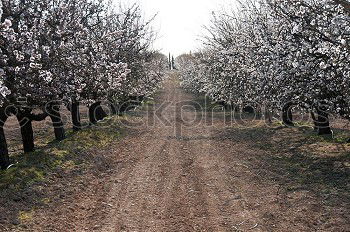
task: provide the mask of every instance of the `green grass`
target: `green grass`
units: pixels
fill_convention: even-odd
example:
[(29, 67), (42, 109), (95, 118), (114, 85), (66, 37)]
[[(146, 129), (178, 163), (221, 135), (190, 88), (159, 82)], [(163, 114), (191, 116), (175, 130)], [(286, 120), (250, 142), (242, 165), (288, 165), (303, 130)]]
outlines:
[(223, 111), (223, 107), (210, 99), (209, 97), (203, 94), (199, 93), (195, 94), (191, 93), (191, 94), (195, 95), (195, 99), (191, 102), (193, 103), (192, 106), (195, 107), (196, 110), (202, 110), (205, 112), (219, 112)]
[(82, 160), (81, 154), (94, 148), (101, 149), (105, 148), (120, 138), (122, 133), (119, 123), (119, 117), (110, 117), (99, 123), (98, 125), (87, 128), (75, 133), (69, 130), (67, 134), (67, 139), (61, 142), (53, 141), (50, 142), (48, 138), (52, 138), (52, 135), (47, 135), (40, 138), (37, 142), (39, 148), (34, 152), (26, 154), (20, 153), (11, 155), (11, 159), (17, 164), (8, 170), (0, 171), (0, 191), (20, 191), (37, 182), (43, 182), (48, 174), (53, 172), (58, 168), (67, 170), (79, 168), (82, 168), (87, 165), (86, 160)]
[(315, 133), (310, 133), (309, 136), (320, 142), (332, 144), (332, 143), (341, 144), (347, 144), (349, 139), (350, 134), (344, 131), (340, 130), (334, 129), (334, 134), (333, 136), (329, 135), (323, 136), (318, 135)]
[(22, 223), (26, 221), (30, 221), (33, 217), (33, 210), (29, 211), (20, 211), (19, 214), (18, 218)]

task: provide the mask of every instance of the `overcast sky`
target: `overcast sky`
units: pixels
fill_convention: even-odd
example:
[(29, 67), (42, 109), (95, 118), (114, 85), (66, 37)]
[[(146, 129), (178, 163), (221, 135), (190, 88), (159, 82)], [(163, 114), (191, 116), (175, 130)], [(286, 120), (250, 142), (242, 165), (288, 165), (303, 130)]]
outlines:
[(235, 2), (235, 0), (113, 0), (117, 2), (138, 3), (141, 5), (144, 12), (147, 17), (151, 17), (153, 15), (159, 13), (153, 25), (158, 33), (158, 39), (155, 44), (155, 48), (166, 54), (170, 52), (176, 56), (186, 52), (193, 51), (200, 46), (200, 42), (198, 40), (204, 31), (202, 27), (208, 24), (210, 20), (212, 11), (220, 10), (224, 7), (227, 8)]

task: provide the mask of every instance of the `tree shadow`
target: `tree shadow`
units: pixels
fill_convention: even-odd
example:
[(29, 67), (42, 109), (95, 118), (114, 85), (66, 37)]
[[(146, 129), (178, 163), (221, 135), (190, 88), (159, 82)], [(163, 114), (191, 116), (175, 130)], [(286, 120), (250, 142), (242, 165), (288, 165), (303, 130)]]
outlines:
[[(116, 162), (112, 157), (108, 156), (109, 152), (104, 152), (105, 149), (109, 149), (111, 144), (120, 138), (124, 132), (115, 118), (109, 118), (104, 122), (96, 126), (86, 128), (78, 132), (70, 131), (64, 141), (58, 142), (53, 140), (46, 143), (41, 142), (35, 152), (25, 154), (18, 152), (12, 155), (11, 159), (15, 164), (12, 168), (0, 172), (0, 225), (9, 230), (19, 226), (25, 230), (25, 220), (30, 219), (32, 211), (39, 208), (46, 207), (48, 201), (52, 201), (62, 193), (69, 191), (74, 191), (74, 185), (67, 185), (67, 183), (72, 183), (87, 170), (99, 172), (115, 169)], [(60, 193), (47, 190), (55, 185), (66, 186), (64, 189), (60, 188)], [(40, 140), (47, 141), (52, 136), (47, 134), (40, 137)], [(103, 126), (106, 122), (110, 126)]]
[[(245, 144), (258, 152), (260, 150), (263, 155), (254, 155), (254, 161), (248, 161), (254, 168), (251, 169), (261, 181), (269, 181), (278, 184), (285, 192), (306, 191), (313, 193), (321, 201), (330, 206), (335, 207), (341, 205), (345, 208), (346, 212), (350, 212), (350, 151), (343, 148), (348, 144), (340, 143), (329, 138), (320, 137), (315, 135), (310, 128), (282, 128), (284, 127), (272, 128), (260, 127), (258, 128), (227, 128), (219, 134), (217, 139), (225, 139), (230, 140), (235, 143), (240, 143)], [(327, 151), (330, 145), (336, 146), (337, 152), (333, 154)], [(325, 152), (321, 153), (317, 150), (312, 150), (316, 146), (324, 146)]]

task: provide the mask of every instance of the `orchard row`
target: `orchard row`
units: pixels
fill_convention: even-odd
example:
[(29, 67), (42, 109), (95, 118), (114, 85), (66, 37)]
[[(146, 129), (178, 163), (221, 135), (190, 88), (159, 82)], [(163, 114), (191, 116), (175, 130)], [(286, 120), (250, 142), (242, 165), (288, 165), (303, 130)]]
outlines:
[(25, 152), (31, 152), (34, 148), (32, 121), (43, 120), (47, 117), (51, 118), (55, 131), (56, 140), (62, 140), (66, 137), (60, 113), (62, 102), (66, 102), (71, 113), (74, 130), (80, 130), (80, 123), (79, 104), (88, 106), (90, 110), (90, 119), (92, 124), (105, 117), (99, 104), (103, 101), (110, 102), (114, 113), (118, 112), (118, 105), (127, 101), (147, 97), (160, 87), (164, 72), (167, 67), (167, 57), (152, 50), (152, 44), (155, 36), (150, 25), (151, 21), (143, 19), (141, 9), (136, 5), (128, 7), (116, 7), (105, 0), (0, 0), (0, 7), (0, 162), (1, 168), (5, 168), (10, 164), (3, 126), (10, 115), (16, 116), (21, 127), (22, 139)]
[(331, 133), (329, 122), (330, 113), (350, 120), (350, 0), (250, 0), (240, 5), (239, 9), (214, 15), (211, 24), (207, 27), (209, 35), (205, 38), (202, 51), (192, 54), (182, 55), (177, 59), (178, 65), (182, 73), (182, 86), (193, 91), (205, 93), (214, 100), (229, 105), (253, 105), (264, 106), (264, 112), (267, 119), (275, 111), (281, 112), (284, 124), (293, 126), (293, 108), (298, 108), (312, 115), (319, 134), (327, 134)]

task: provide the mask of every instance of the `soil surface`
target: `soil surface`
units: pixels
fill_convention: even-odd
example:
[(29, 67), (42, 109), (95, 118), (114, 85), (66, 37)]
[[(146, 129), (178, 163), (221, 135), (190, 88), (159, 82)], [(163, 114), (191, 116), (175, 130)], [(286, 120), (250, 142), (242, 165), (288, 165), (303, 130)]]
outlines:
[[(156, 97), (153, 105), (149, 105), (148, 110), (142, 109), (132, 122), (128, 122), (127, 136), (111, 145), (107, 150), (95, 151), (94, 156), (99, 155), (100, 159), (96, 161), (96, 167), (79, 174), (55, 176), (51, 177), (55, 183), (44, 187), (53, 196), (46, 206), (34, 210), (32, 217), (23, 227), (15, 227), (15, 231), (157, 231), (284, 231), (350, 231), (349, 205), (348, 198), (341, 198), (329, 192), (328, 198), (308, 188), (286, 190), (286, 186), (293, 181), (293, 177), (280, 179), (276, 172), (264, 158), (270, 155), (268, 151), (253, 145), (254, 139), (230, 134), (224, 117), (196, 111), (200, 107), (195, 96), (182, 90), (176, 77), (171, 77), (164, 83), (164, 88)], [(206, 119), (201, 120), (204, 115)]]

